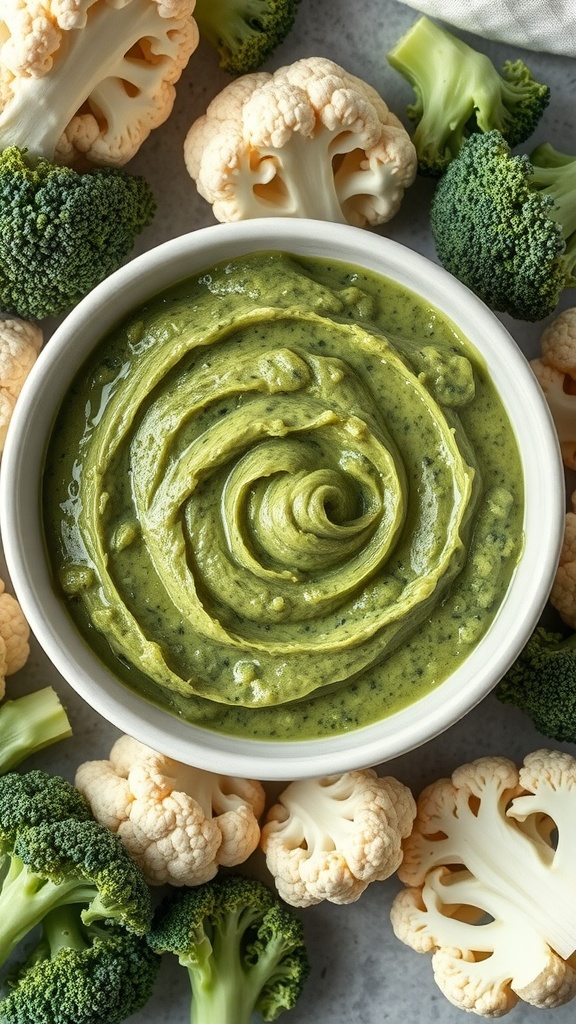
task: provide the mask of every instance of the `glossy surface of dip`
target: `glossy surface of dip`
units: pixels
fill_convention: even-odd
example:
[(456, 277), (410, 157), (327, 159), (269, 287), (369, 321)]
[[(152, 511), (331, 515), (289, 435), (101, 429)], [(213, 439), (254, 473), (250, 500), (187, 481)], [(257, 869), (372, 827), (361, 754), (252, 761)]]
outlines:
[(395, 283), (354, 267), (274, 252), (251, 255), (214, 268), (155, 297), (108, 336), (81, 371), (62, 406), (50, 443), (45, 469), (44, 508), (46, 540), (58, 584), (79, 629), (117, 675), (148, 698), (201, 725), (250, 737), (290, 739), (329, 734), (365, 725), (413, 701), (443, 680), (468, 654), (486, 630), (503, 597), (522, 546), (523, 489), (520, 462), (513, 433), (479, 356), (446, 318)]

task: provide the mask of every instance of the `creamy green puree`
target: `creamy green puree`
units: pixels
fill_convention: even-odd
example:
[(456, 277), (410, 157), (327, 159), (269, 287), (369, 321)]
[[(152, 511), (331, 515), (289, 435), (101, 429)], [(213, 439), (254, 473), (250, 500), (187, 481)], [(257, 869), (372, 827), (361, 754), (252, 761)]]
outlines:
[(105, 337), (68, 392), (54, 428), (45, 468), (44, 507), (46, 540), (59, 588), (80, 631), (124, 683), (190, 721), (227, 733), (277, 740), (329, 735), (363, 726), (419, 698), (443, 680), (474, 648), (500, 606), (522, 545), (523, 481), (514, 434), (478, 353), (444, 316), (398, 284), (343, 263), (265, 252), (221, 264), (152, 298)]

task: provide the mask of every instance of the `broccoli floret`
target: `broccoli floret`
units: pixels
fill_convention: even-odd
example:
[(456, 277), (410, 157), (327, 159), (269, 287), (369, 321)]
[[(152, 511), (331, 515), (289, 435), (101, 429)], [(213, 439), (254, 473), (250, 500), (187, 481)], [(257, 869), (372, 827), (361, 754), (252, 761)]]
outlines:
[(71, 783), (59, 776), (36, 770), (21, 774), (12, 771), (0, 778), (0, 967), (40, 926), (41, 938), (31, 953), (9, 973), (7, 981), (14, 989), (0, 1003), (0, 1024), (95, 1024), (120, 1022), (143, 1005), (150, 993), (160, 958), (149, 953), (145, 936), (152, 917), (150, 892), (140, 871), (125, 850), (120, 838), (93, 820), (88, 802)]
[(576, 742), (576, 631), (567, 637), (560, 633), (550, 631), (539, 625), (522, 651), (496, 688), (495, 694), (502, 703), (514, 705), (528, 715), (539, 732), (546, 736), (559, 741)]
[(76, 907), (62, 907), (50, 912), (43, 920), (40, 941), (28, 956), (11, 971), (8, 977), (9, 994), (0, 1004), (0, 1024), (37, 1024), (48, 1021), (52, 1024), (118, 1024), (145, 1005), (151, 995), (161, 960), (150, 948), (145, 937), (133, 934), (116, 925), (107, 922), (84, 927)]
[(148, 941), (158, 953), (172, 952), (187, 970), (192, 991), (191, 1024), (249, 1024), (251, 1015), (256, 1009), (265, 1021), (273, 1021), (285, 1010), (294, 1008), (310, 970), (301, 922), (265, 885), (255, 880), (236, 875), (220, 877), (197, 887), (174, 890), (158, 907)]
[(72, 735), (72, 729), (66, 712), (55, 690), (51, 687), (45, 687), (18, 698), (7, 700), (0, 706), (0, 776), (13, 769), (28, 757), (44, 748)]
[(297, 0), (197, 0), (194, 14), (201, 36), (205, 37), (218, 52), (221, 68), (230, 74), (239, 75), (255, 71), (261, 66), (288, 34), (295, 20), (297, 9)]
[(26, 827), (39, 825), (47, 821), (55, 821), (73, 818), (81, 821), (93, 819), (92, 812), (86, 799), (72, 784), (62, 777), (39, 770), (32, 770), (25, 773), (11, 772), (0, 778), (0, 865), (3, 857), (11, 854), (18, 831)]
[(437, 252), (442, 264), (495, 310), (503, 311), (520, 320), (535, 321), (542, 319), (554, 310), (564, 288), (575, 286), (574, 267), (576, 263), (576, 158), (558, 153), (549, 145), (539, 146), (531, 156), (511, 154), (510, 148), (498, 130), (470, 136), (437, 184), (431, 206), (430, 221)]
[(22, 774), (10, 773), (0, 778), (0, 856), (2, 885), (0, 891), (0, 966), (4, 964), (22, 940), (56, 907), (78, 904), (78, 912), (85, 926), (100, 920), (110, 920), (137, 934), (144, 934), (150, 924), (152, 915), (150, 892), (139, 869), (127, 853), (119, 837), (92, 819), (85, 800), (66, 780), (38, 771)]
[(403, 75), (412, 86), (416, 95), (415, 102), (407, 107), (408, 116), (416, 125), (412, 140), (416, 148), (420, 173), (438, 177), (458, 153), (464, 142), (472, 133), (499, 130), (511, 147), (517, 146), (532, 134), (549, 102), (550, 90), (548, 86), (537, 83), (523, 60), (506, 61), (500, 74), (490, 59), (427, 18), (422, 16), (388, 54), (389, 63)]
[(0, 309), (26, 318), (39, 319), (62, 312), (74, 304), (119, 265), (134, 245), (135, 237), (151, 220), (156, 205), (146, 180), (115, 168), (100, 168), (81, 173), (42, 158), (29, 162), (25, 151), (11, 145), (0, 154)]

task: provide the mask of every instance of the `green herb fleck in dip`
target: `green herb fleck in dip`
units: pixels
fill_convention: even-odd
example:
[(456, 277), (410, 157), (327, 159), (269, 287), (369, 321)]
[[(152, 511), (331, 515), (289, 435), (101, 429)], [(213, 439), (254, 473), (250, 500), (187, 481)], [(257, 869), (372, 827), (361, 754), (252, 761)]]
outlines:
[(514, 434), (479, 354), (443, 315), (394, 282), (345, 264), (267, 251), (219, 265), (150, 299), (107, 336), (76, 378), (60, 410), (47, 455), (44, 492), (45, 534), (57, 581), (77, 626), (118, 677), (153, 701), (199, 725), (252, 738), (295, 739), (347, 731), (372, 722), (416, 700), (447, 677), (478, 643), (500, 606), (522, 546), (523, 480)]

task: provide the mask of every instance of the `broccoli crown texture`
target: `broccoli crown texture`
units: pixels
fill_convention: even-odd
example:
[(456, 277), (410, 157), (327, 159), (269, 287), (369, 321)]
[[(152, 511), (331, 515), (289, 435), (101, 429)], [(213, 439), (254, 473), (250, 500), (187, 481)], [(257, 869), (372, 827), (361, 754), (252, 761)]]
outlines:
[[(81, 913), (85, 923), (100, 919), (113, 919), (135, 933), (143, 934), (151, 923), (151, 906), (150, 893), (140, 870), (126, 851), (119, 837), (95, 821), (69, 818), (61, 821), (51, 821), (19, 830), (15, 838), (13, 851), (31, 875), (37, 875), (41, 892), (51, 883), (55, 891), (56, 904), (81, 902), (89, 904)], [(61, 900), (58, 895), (60, 888), (63, 894)]]
[(408, 115), (415, 125), (413, 140), (417, 153), (420, 173), (438, 177), (458, 153), (464, 142), (473, 133), (498, 129), (512, 148), (532, 135), (549, 101), (550, 91), (548, 86), (537, 83), (523, 60), (506, 61), (500, 73), (489, 58), (453, 35), (443, 27), (421, 17), (388, 54), (389, 63), (404, 76), (414, 89), (416, 99), (408, 107)]
[(100, 168), (83, 173), (40, 159), (34, 164), (28, 163), (24, 151), (16, 147), (9, 147), (0, 154), (0, 309), (31, 319), (39, 319), (65, 311), (120, 265), (133, 246), (136, 235), (152, 220), (155, 202), (146, 180), (115, 168)]
[(34, 753), (72, 734), (71, 726), (65, 710), (53, 687), (45, 687), (15, 699), (4, 701), (0, 707), (0, 775), (10, 771)]
[(576, 631), (568, 636), (537, 627), (525, 647), (495, 690), (496, 696), (504, 703), (514, 705), (528, 715), (539, 732), (546, 736), (559, 741), (576, 742)]
[[(92, 819), (82, 820), (78, 817), (51, 818), (48, 810), (46, 820), (38, 824), (22, 824), (18, 828), (12, 819), (5, 828), (2, 843), (3, 858), (0, 895), (0, 966), (4, 964), (21, 942), (55, 908), (68, 905), (78, 905), (83, 923), (87, 925), (100, 920), (112, 921), (137, 934), (144, 934), (151, 922), (152, 912), (150, 892), (139, 869), (126, 851), (120, 838)], [(26, 801), (20, 797), (25, 814)], [(5, 792), (1, 798), (6, 803)]]
[(157, 953), (172, 952), (188, 972), (192, 991), (191, 1024), (249, 1024), (251, 1015), (256, 1009), (265, 1021), (273, 1021), (285, 1010), (294, 1008), (310, 971), (300, 919), (259, 881), (230, 874), (191, 889), (176, 889), (158, 906), (148, 940)]
[(62, 907), (50, 912), (43, 921), (40, 941), (25, 960), (12, 969), (8, 978), (9, 995), (0, 1003), (0, 1024), (119, 1024), (146, 1004), (151, 994), (160, 964), (160, 957), (152, 951), (145, 938), (131, 933), (112, 923), (102, 923), (84, 927), (77, 907)]
[(288, 34), (295, 20), (297, 9), (297, 0), (197, 0), (194, 15), (200, 34), (206, 38), (218, 52), (221, 68), (230, 74), (241, 75), (255, 71), (261, 66)]
[[(437, 184), (431, 206), (430, 221), (437, 252), (442, 264), (495, 310), (503, 311), (520, 320), (537, 321), (554, 311), (564, 288), (575, 283), (572, 276), (575, 259), (574, 240), (563, 232), (570, 229), (576, 210), (576, 163), (568, 156), (557, 170), (539, 168), (525, 155), (512, 155), (509, 146), (497, 130), (471, 135)], [(570, 176), (574, 184), (572, 194), (557, 198), (555, 191)], [(567, 217), (563, 224), (556, 219), (563, 214)]]
[(72, 784), (62, 777), (39, 770), (32, 770), (26, 773), (10, 772), (0, 778), (0, 854), (11, 854), (18, 831), (27, 827), (40, 825), (48, 821), (52, 822), (73, 818), (80, 820), (92, 820), (92, 815), (88, 802)]

